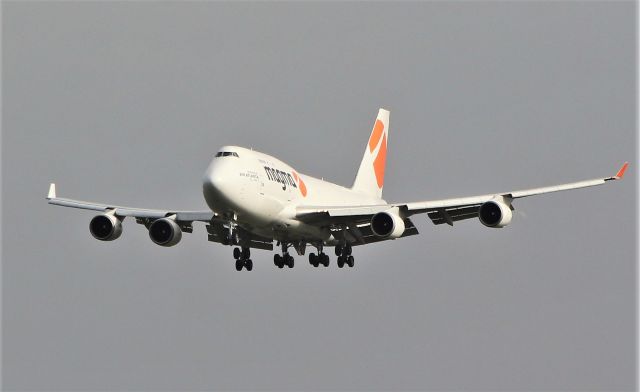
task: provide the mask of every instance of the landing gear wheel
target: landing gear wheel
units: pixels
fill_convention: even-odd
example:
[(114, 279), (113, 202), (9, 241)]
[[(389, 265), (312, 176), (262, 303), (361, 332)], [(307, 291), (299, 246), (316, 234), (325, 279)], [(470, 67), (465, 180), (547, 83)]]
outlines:
[(352, 246), (350, 244), (346, 244), (343, 249), (343, 251), (344, 255), (349, 256), (352, 254)]
[(336, 245), (335, 248), (335, 254), (336, 256), (340, 256), (342, 254), (343, 248), (341, 245)]
[(236, 260), (241, 258), (242, 254), (240, 248), (234, 248), (233, 251), (233, 256)]
[(330, 260), (328, 255), (323, 253), (322, 256), (322, 264), (326, 267), (330, 266), (329, 265), (329, 262)]
[(251, 259), (246, 259), (244, 262), (244, 267), (245, 267), (247, 271), (251, 271), (253, 267), (253, 263)]
[(309, 261), (312, 266), (316, 267), (318, 266), (317, 259), (318, 258), (314, 253), (310, 253), (309, 256)]
[(350, 255), (347, 258), (346, 262), (349, 267), (352, 268), (354, 265), (354, 257)]
[(337, 264), (338, 268), (343, 268), (345, 261), (343, 256), (339, 256), (337, 259)]
[(293, 268), (294, 266), (294, 258), (292, 256), (288, 255), (287, 256), (287, 265), (289, 268)]
[(284, 262), (282, 256), (279, 254), (275, 254), (274, 257), (274, 264), (279, 268), (283, 268), (284, 264)]
[(236, 264), (235, 266), (237, 271), (241, 271), (244, 265), (244, 262), (245, 261), (237, 259), (239, 260), (236, 260)]

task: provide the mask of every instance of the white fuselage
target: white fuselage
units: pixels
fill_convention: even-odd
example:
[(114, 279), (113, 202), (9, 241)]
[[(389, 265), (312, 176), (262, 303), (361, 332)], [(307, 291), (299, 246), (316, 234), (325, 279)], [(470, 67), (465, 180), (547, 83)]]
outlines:
[(210, 209), (223, 217), (233, 219), (244, 229), (261, 236), (288, 240), (305, 239), (321, 240), (328, 244), (333, 241), (328, 227), (322, 228), (306, 224), (295, 219), (297, 206), (344, 206), (385, 204), (384, 200), (367, 195), (342, 186), (296, 172), (291, 166), (272, 156), (248, 149), (234, 146), (225, 146), (220, 149), (206, 170), (203, 180), (203, 195)]

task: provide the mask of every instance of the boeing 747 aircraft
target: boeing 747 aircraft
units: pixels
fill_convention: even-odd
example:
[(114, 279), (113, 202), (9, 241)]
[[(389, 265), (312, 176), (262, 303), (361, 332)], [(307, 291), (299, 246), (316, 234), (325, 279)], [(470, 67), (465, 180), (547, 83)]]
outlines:
[(623, 177), (629, 163), (624, 163), (615, 176), (539, 188), (449, 199), (400, 203), (388, 203), (382, 199), (389, 132), (389, 111), (380, 109), (364, 151), (364, 155), (352, 186), (348, 188), (299, 173), (286, 163), (272, 156), (245, 148), (225, 145), (214, 156), (203, 177), (203, 196), (210, 210), (200, 211), (156, 210), (127, 207), (57, 197), (55, 184), (51, 183), (47, 199), (50, 204), (101, 212), (90, 221), (89, 228), (92, 236), (101, 241), (111, 241), (119, 238), (123, 230), (122, 221), (129, 216), (147, 228), (152, 241), (161, 246), (169, 247), (179, 243), (183, 232), (193, 232), (193, 222), (205, 222), (209, 240), (232, 246), (236, 270), (253, 270), (250, 248), (273, 250), (274, 241), (282, 252), (274, 254), (274, 264), (279, 268), (294, 266), (294, 259), (288, 250), (292, 248), (301, 257), (309, 246), (316, 249), (317, 253), (309, 253), (309, 263), (315, 267), (329, 267), (329, 257), (325, 252), (325, 247), (335, 247), (338, 268), (354, 265), (352, 247), (387, 240), (391, 240), (419, 234), (411, 219), (413, 215), (425, 213), (435, 225), (445, 224), (452, 225), (455, 221), (476, 218), (486, 227), (501, 228), (512, 222), (513, 200), (529, 196), (600, 185)]

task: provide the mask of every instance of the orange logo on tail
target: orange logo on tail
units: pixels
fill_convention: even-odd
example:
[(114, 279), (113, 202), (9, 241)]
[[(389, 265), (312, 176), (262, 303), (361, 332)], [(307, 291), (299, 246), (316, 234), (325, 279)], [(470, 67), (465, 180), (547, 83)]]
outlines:
[(379, 141), (381, 136), (382, 136), (384, 128), (384, 124), (379, 120), (377, 119), (373, 128), (369, 142), (369, 146), (370, 152), (373, 152)]
[[(387, 145), (386, 139), (386, 135), (383, 135), (382, 142), (377, 155), (373, 163), (374, 170), (376, 177), (378, 187), (382, 189), (384, 182), (384, 178), (386, 157)], [(376, 126), (379, 122), (378, 120)]]
[(387, 149), (386, 135), (384, 135), (384, 125), (382, 121), (377, 118), (368, 143), (370, 152), (373, 153), (381, 138), (382, 140), (379, 150), (373, 162), (374, 173), (375, 173), (377, 184), (379, 188), (383, 188), (386, 157), (386, 147)]

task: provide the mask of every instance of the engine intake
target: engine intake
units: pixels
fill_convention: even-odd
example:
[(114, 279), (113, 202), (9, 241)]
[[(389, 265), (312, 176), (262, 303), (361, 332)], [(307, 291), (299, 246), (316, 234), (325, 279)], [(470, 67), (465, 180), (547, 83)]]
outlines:
[(488, 227), (495, 228), (501, 228), (507, 225), (511, 222), (513, 214), (510, 206), (503, 202), (496, 200), (491, 200), (482, 204), (479, 209), (479, 218), (482, 224)]
[(162, 218), (154, 221), (149, 227), (149, 236), (154, 243), (158, 245), (168, 247), (173, 246), (180, 242), (182, 235), (182, 231), (179, 226), (174, 220), (166, 218)]
[(101, 214), (94, 217), (90, 222), (89, 228), (92, 235), (95, 238), (102, 241), (111, 241), (119, 238), (122, 232), (122, 225), (120, 220), (112, 214)]
[(403, 219), (396, 214), (384, 212), (379, 212), (372, 217), (371, 222), (371, 230), (376, 236), (384, 238), (391, 238), (393, 239), (401, 237), (405, 230), (405, 225)]

